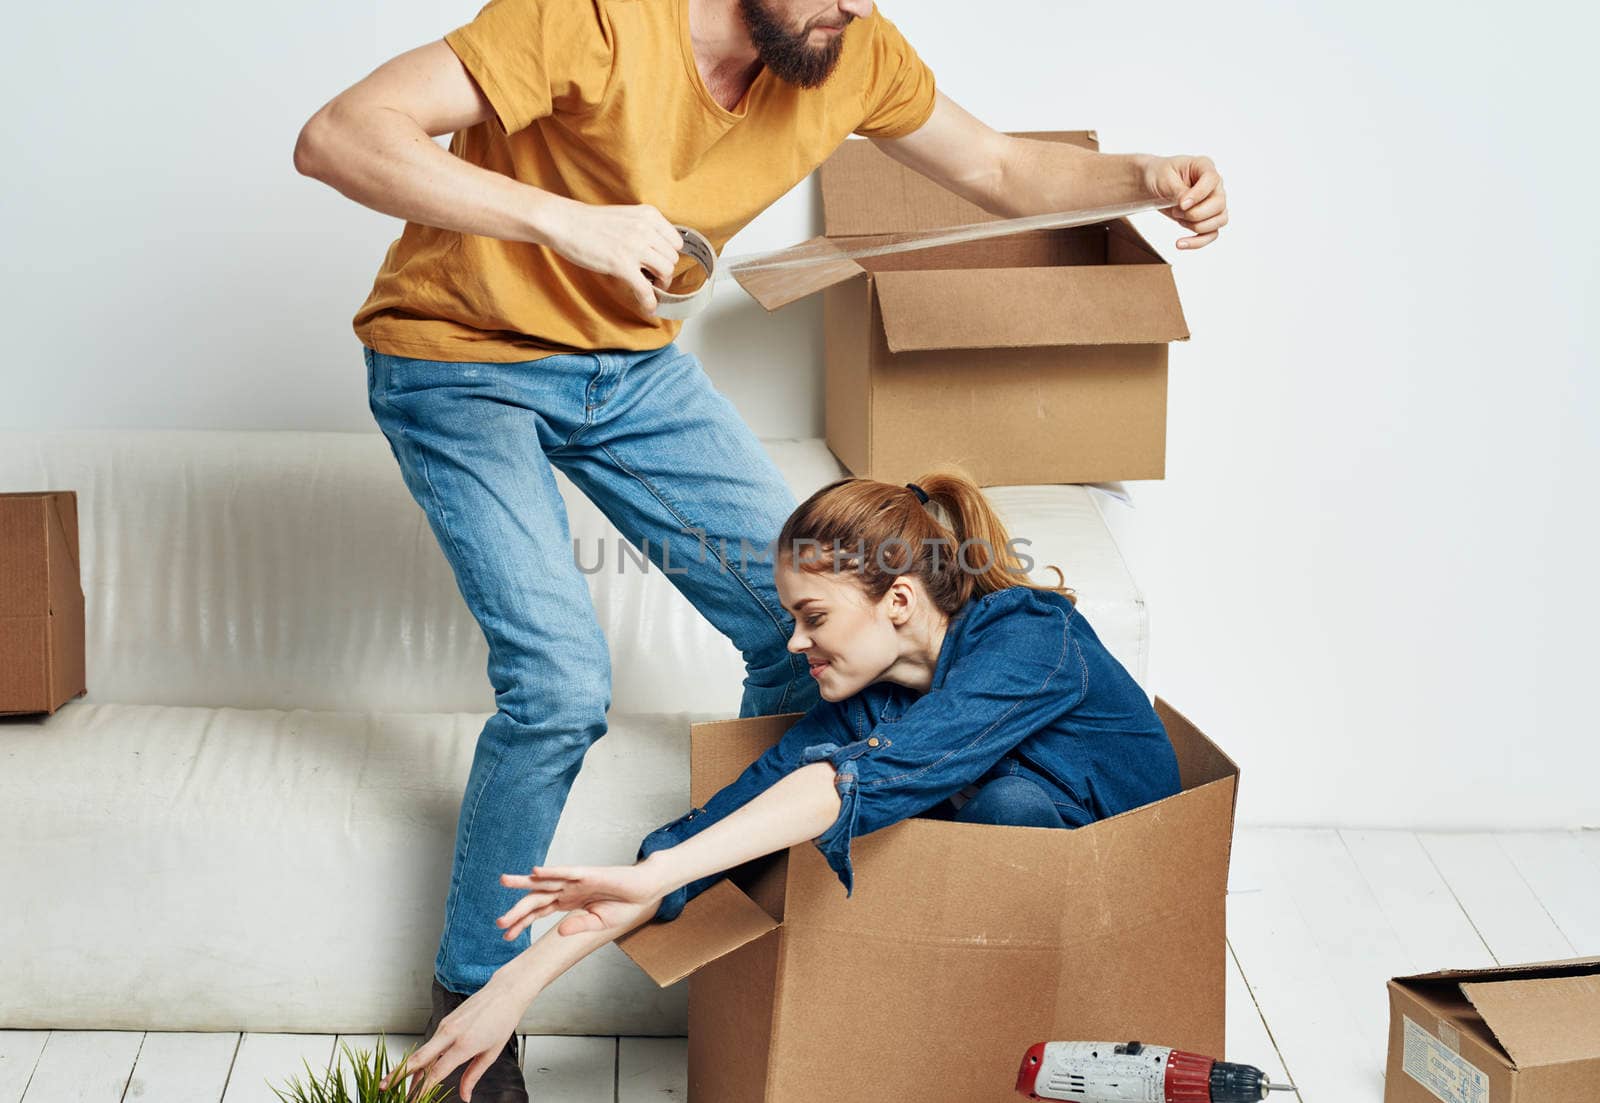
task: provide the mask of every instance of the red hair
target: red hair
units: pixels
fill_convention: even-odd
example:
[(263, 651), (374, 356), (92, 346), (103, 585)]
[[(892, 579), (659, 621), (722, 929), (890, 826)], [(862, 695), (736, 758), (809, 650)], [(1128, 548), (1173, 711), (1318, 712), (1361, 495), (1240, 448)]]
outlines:
[(1029, 578), (999, 516), (978, 484), (959, 466), (945, 464), (915, 481), (929, 497), (926, 506), (910, 487), (861, 478), (843, 478), (818, 489), (791, 513), (777, 539), (776, 559), (809, 573), (852, 571), (869, 599), (879, 600), (900, 574), (918, 577), (936, 607), (951, 616), (970, 598), (1017, 585), (1060, 593), (1076, 605), (1076, 592), (1065, 584), (1065, 574), (1051, 564), (1062, 585), (1037, 584)]

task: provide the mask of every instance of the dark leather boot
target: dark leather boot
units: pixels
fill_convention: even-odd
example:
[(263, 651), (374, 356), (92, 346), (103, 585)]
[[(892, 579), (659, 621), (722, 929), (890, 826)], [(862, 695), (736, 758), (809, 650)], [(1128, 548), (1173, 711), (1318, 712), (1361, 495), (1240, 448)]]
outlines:
[[(518, 1038), (514, 1033), (502, 1051), (474, 1086), (472, 1092), (472, 1103), (530, 1103), (518, 1056)], [(432, 983), (431, 1014), (424, 1032), (423, 1043), (432, 1038), (440, 1022), (469, 997), (444, 988), (435, 978)], [(450, 1072), (441, 1083), (449, 1090), (441, 1098), (441, 1103), (461, 1103), (459, 1085), (468, 1064), (463, 1064)]]

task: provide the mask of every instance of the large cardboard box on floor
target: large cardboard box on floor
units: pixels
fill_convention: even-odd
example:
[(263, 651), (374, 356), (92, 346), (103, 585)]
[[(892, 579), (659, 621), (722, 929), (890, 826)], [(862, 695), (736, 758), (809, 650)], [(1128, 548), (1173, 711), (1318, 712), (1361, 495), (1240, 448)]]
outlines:
[[(1220, 1057), (1225, 1054), (1225, 901), (1238, 769), (1225, 753), (1159, 697), (1156, 706), (1179, 758), (1183, 790), (1175, 796), (1081, 828), (1055, 829), (983, 825), (914, 817), (852, 840), (855, 890), (850, 898), (812, 842), (745, 864), (698, 896), (672, 922), (649, 922), (618, 939), (618, 945), (662, 987), (688, 976), (688, 1096), (691, 1103), (999, 1103), (1015, 1099), (1016, 1073), (1029, 1045), (1050, 1040), (1144, 1040)], [(801, 713), (694, 724), (691, 729), (691, 801), (697, 808), (777, 740)]]
[(1392, 979), (1388, 983), (1391, 1013), (1384, 1103), (1591, 1103), (1600, 1098), (1600, 956), (1479, 969), (1445, 970)]
[[(739, 282), (769, 311), (822, 289), (825, 331), (825, 437), (832, 451), (855, 475), (900, 483), (943, 461), (962, 462), (983, 486), (1164, 478), (1168, 342), (1189, 337), (1170, 266), (1124, 218), (1090, 226), (1028, 232), (809, 268), (739, 274)], [(848, 139), (820, 168), (825, 236), (806, 244), (832, 243), (842, 249), (875, 245), (886, 235), (997, 220), (994, 216), (887, 156), (866, 139)], [(1015, 132), (1017, 136), (1098, 148), (1093, 131)]]
[(54, 713), (63, 703), (85, 692), (85, 615), (79, 568), (77, 499), (74, 490), (0, 493), (0, 714)]

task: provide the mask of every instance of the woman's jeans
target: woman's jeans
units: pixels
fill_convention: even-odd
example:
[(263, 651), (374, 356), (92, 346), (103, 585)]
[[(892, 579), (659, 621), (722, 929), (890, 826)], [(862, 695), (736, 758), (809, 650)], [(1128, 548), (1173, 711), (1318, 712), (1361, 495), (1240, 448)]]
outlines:
[[(552, 466), (558, 467), (741, 653), (746, 664), (740, 717), (807, 711), (819, 698), (805, 658), (786, 650), (794, 622), (778, 603), (768, 551), (797, 501), (766, 452), (727, 398), (715, 389), (694, 356), (670, 344), (658, 350), (565, 354), (516, 363), (446, 362), (386, 355), (365, 348), (370, 408), (454, 573), (458, 588), (489, 643), (487, 672), (498, 709), (480, 732), (461, 807), (434, 977), (449, 990), (471, 994), (530, 943), (530, 930), (507, 942), (493, 921), (526, 894), (498, 883), (502, 872), (523, 872), (546, 861), (549, 843), (587, 749), (606, 732), (611, 695), (611, 660), (572, 541)], [(688, 673), (695, 656), (678, 656)], [(592, 569), (593, 549), (581, 557)]]
[(981, 785), (976, 795), (956, 811), (953, 818), (958, 822), (1000, 825), (1062, 828), (1068, 826), (1048, 793), (1039, 784), (1020, 774), (997, 777)]
[(921, 817), (967, 823), (1055, 828), (1075, 828), (1095, 822), (1095, 815), (1022, 762), (1009, 755), (994, 766), (986, 777), (978, 782), (976, 793), (957, 810), (948, 798), (922, 813)]

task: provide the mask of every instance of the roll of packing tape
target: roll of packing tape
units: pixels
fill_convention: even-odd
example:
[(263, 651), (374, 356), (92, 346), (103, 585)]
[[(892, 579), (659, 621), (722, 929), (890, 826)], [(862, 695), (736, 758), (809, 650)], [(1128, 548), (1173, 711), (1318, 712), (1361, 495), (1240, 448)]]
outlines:
[(685, 237), (680, 252), (695, 260), (706, 274), (702, 285), (692, 292), (676, 293), (656, 287), (657, 317), (677, 320), (686, 319), (700, 313), (711, 300), (718, 259), (716, 251), (702, 234), (692, 228), (674, 225)]

